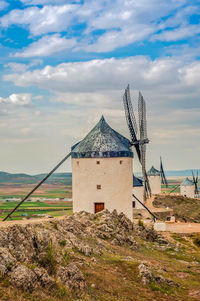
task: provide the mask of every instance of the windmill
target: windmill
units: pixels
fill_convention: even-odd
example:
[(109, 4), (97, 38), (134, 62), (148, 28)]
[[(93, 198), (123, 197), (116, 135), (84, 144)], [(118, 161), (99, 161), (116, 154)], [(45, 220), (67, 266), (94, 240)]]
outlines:
[(195, 178), (194, 173), (192, 170), (193, 182), (195, 186), (195, 192), (194, 192), (196, 196), (198, 193), (198, 172), (197, 170), (197, 174)]
[(130, 93), (129, 85), (128, 85), (123, 96), (123, 100), (125, 112), (126, 119), (130, 134), (131, 140), (131, 144), (135, 147), (137, 155), (142, 167), (143, 180), (144, 184), (144, 201), (145, 201), (147, 197), (151, 196), (151, 191), (148, 179), (145, 164), (146, 166), (146, 144), (149, 143), (149, 139), (147, 138), (147, 134), (146, 111), (146, 104), (141, 92), (139, 92), (138, 103), (138, 118), (139, 134), (139, 138), (138, 140), (137, 135), (138, 129), (136, 119), (134, 114), (131, 100)]
[(162, 162), (162, 158), (160, 156), (160, 172), (161, 180), (162, 184), (166, 185), (166, 187), (168, 187), (168, 183), (165, 175), (163, 166)]

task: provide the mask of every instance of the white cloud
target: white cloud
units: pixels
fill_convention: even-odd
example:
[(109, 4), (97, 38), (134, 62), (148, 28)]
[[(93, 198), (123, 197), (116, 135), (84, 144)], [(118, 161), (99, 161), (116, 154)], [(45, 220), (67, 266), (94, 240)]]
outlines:
[(31, 103), (31, 98), (32, 100), (31, 94), (12, 94), (10, 95), (6, 98), (0, 97), (0, 106), (1, 104), (6, 105), (23, 106), (24, 106), (32, 104)]
[[(136, 42), (142, 41), (148, 38), (166, 40), (174, 40), (194, 36), (199, 30), (196, 25), (189, 26), (188, 19), (194, 12), (197, 7), (190, 5), (184, 5), (188, 2), (184, 0), (171, 0), (164, 2), (157, 0), (150, 1), (144, 0), (132, 0), (98, 1), (93, 0), (77, 3), (67, 3), (63, 4), (54, 2), (61, 5), (54, 5), (53, 1), (43, 2), (47, 4), (42, 7), (32, 6), (22, 10), (16, 9), (5, 15), (0, 20), (1, 27), (8, 27), (14, 24), (24, 27), (27, 27), (32, 35), (40, 35), (59, 32), (68, 32), (71, 36), (74, 32), (73, 26), (81, 25), (85, 24), (86, 28), (79, 34), (79, 43), (76, 50), (82, 50), (92, 52), (107, 52), (130, 44)], [(33, 1), (25, 2), (33, 4)]]
[(70, 3), (71, 2), (80, 2), (80, 0), (75, 1), (71, 0), (20, 0), (23, 4), (28, 5), (43, 5), (56, 4), (56, 5), (68, 2)]
[(176, 41), (181, 40), (185, 38), (191, 37), (195, 35), (200, 33), (200, 26), (198, 25), (191, 25), (187, 24), (189, 25), (182, 27), (175, 28), (177, 29), (163, 31), (162, 33), (154, 35), (152, 38), (152, 40), (169, 41)]
[(84, 50), (88, 52), (95, 52), (99, 53), (112, 51), (119, 47), (122, 47), (138, 41), (140, 41), (146, 38), (152, 33), (155, 31), (155, 27), (142, 24), (138, 25), (133, 25), (135, 26), (126, 27), (121, 30), (112, 30), (107, 32), (99, 37), (96, 42), (80, 45), (82, 46), (77, 46), (77, 50)]
[(70, 49), (76, 45), (76, 40), (75, 38), (69, 39), (67, 39), (59, 34), (55, 34), (50, 36), (45, 36), (40, 39), (29, 46), (27, 48), (23, 49), (23, 52), (19, 52), (14, 54), (14, 57), (22, 57), (26, 58), (27, 57), (48, 56), (58, 52), (65, 51), (69, 49)]
[(5, 68), (9, 69), (10, 72), (23, 72), (27, 70), (32, 67), (43, 64), (41, 59), (33, 59), (29, 64), (19, 63), (14, 62), (10, 62), (4, 65), (4, 69)]
[(22, 87), (31, 86), (35, 86), (60, 93), (61, 92), (86, 92), (115, 90), (119, 90), (125, 87), (128, 82), (133, 82), (134, 86), (139, 89), (156, 89), (162, 89), (162, 92), (168, 91), (170, 84), (170, 88), (174, 92), (183, 88), (183, 86), (187, 87), (192, 86), (199, 90), (198, 79), (199, 64), (197, 62), (193, 63), (189, 62), (185, 64), (184, 60), (171, 57), (152, 60), (150, 58), (143, 56), (136, 56), (123, 59), (114, 59), (116, 58), (97, 60), (93, 60), (84, 62), (64, 63), (58, 65), (54, 67), (50, 66), (47, 66), (42, 69), (37, 69), (32, 71), (28, 71), (20, 74), (16, 73), (12, 73), (4, 76), (4, 80), (13, 82), (17, 85)]
[(78, 5), (74, 4), (66, 4), (61, 6), (45, 6), (41, 8), (37, 7), (29, 7), (22, 10), (17, 9), (13, 10), (8, 14), (3, 16), (0, 20), (0, 24), (4, 27), (8, 27), (14, 24), (23, 26), (24, 25), (28, 25), (31, 34), (35, 35), (39, 35), (44, 34), (50, 32), (58, 32), (63, 30), (67, 30), (67, 28), (71, 22), (73, 18), (72, 12), (77, 9)]
[(8, 3), (6, 1), (0, 0), (0, 11), (4, 9), (8, 6)]
[(4, 68), (8, 68), (13, 72), (23, 72), (27, 70), (27, 65), (22, 63), (10, 62), (6, 64), (5, 63)]

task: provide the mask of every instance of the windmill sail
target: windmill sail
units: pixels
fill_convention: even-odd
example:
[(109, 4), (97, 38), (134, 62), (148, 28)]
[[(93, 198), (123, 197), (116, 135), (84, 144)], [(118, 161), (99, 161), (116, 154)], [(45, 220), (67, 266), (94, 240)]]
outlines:
[(139, 145), (141, 156), (141, 157), (140, 161), (142, 166), (142, 170), (145, 188), (145, 192), (144, 199), (146, 199), (146, 197), (151, 195), (151, 191), (147, 175), (146, 170), (146, 143), (150, 142), (149, 141), (147, 137), (147, 131), (146, 112), (146, 104), (141, 92), (139, 92), (138, 105), (138, 110), (139, 124), (140, 140)]
[(162, 184), (166, 185), (166, 187), (168, 187), (168, 183), (165, 175), (163, 166), (162, 162), (162, 158), (160, 156), (160, 170), (161, 180)]
[(139, 162), (141, 158), (140, 150), (137, 138), (137, 126), (136, 119), (134, 114), (130, 96), (130, 92), (129, 85), (128, 85), (123, 96), (123, 100), (125, 112), (127, 123), (129, 130), (132, 144), (134, 145), (138, 156)]
[(192, 170), (193, 182), (195, 186), (195, 194), (198, 194), (198, 170), (197, 172), (197, 176), (195, 177), (193, 172)]
[(147, 175), (145, 166), (146, 164), (146, 145), (149, 141), (147, 137), (147, 133), (146, 112), (146, 105), (143, 97), (141, 93), (139, 91), (138, 107), (139, 129), (139, 141), (137, 138), (137, 125), (132, 106), (130, 95), (129, 85), (128, 85), (123, 96), (123, 100), (126, 118), (127, 123), (129, 130), (131, 138), (131, 144), (135, 147), (138, 157), (139, 160), (142, 166), (143, 179), (144, 183), (144, 199), (145, 201), (147, 196), (151, 196), (151, 191)]

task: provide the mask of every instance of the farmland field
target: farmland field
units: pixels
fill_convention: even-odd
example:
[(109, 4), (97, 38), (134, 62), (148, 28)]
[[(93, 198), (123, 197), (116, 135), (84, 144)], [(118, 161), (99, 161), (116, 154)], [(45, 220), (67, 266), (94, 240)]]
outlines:
[[(45, 183), (33, 194), (31, 196), (36, 201), (29, 202), (27, 201), (22, 204), (16, 212), (12, 215), (12, 219), (33, 218), (37, 218), (45, 214), (53, 216), (59, 216), (72, 213), (72, 201), (57, 200), (59, 201), (52, 200), (57, 198), (61, 199), (68, 198), (70, 199), (72, 195), (71, 187), (70, 185), (56, 184), (47, 184)], [(18, 203), (17, 201), (10, 201), (14, 198), (22, 198), (26, 196), (35, 186), (35, 184), (19, 184), (5, 183), (0, 185), (0, 219), (3, 219), (11, 210), (11, 209), (15, 208)], [(45, 200), (46, 197), (49, 200)]]
[[(72, 193), (70, 185), (54, 184), (44, 184), (31, 196), (33, 197), (37, 197), (56, 198), (71, 198)], [(23, 197), (35, 187), (35, 184), (10, 184), (12, 183), (6, 184), (6, 183), (0, 185), (0, 199), (4, 199), (14, 197)]]
[[(70, 201), (58, 201), (56, 202), (24, 202), (12, 216), (12, 219), (16, 219), (29, 218), (33, 217), (36, 218), (40, 217), (45, 214), (53, 216), (59, 216), (69, 214), (73, 213), (72, 212), (72, 202)], [(11, 202), (1, 201), (0, 204), (0, 219), (3, 219), (11, 210), (11, 209), (15, 208), (18, 203), (19, 202)]]

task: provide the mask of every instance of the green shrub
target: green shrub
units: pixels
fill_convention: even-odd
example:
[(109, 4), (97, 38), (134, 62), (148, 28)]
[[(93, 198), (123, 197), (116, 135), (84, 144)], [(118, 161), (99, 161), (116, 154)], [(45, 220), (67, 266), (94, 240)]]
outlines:
[(53, 244), (50, 242), (45, 254), (44, 255), (40, 260), (40, 264), (44, 267), (48, 269), (49, 273), (51, 274), (55, 271), (56, 263), (57, 265), (55, 250), (54, 252)]
[(194, 241), (195, 245), (198, 245), (196, 246), (200, 247), (200, 235), (199, 235), (195, 237), (193, 241)]
[(63, 241), (59, 241), (60, 246), (64, 247), (65, 245), (66, 247), (66, 240), (61, 240)]
[(143, 228), (145, 228), (144, 225), (143, 221), (139, 219), (138, 222), (138, 226), (139, 226)]

